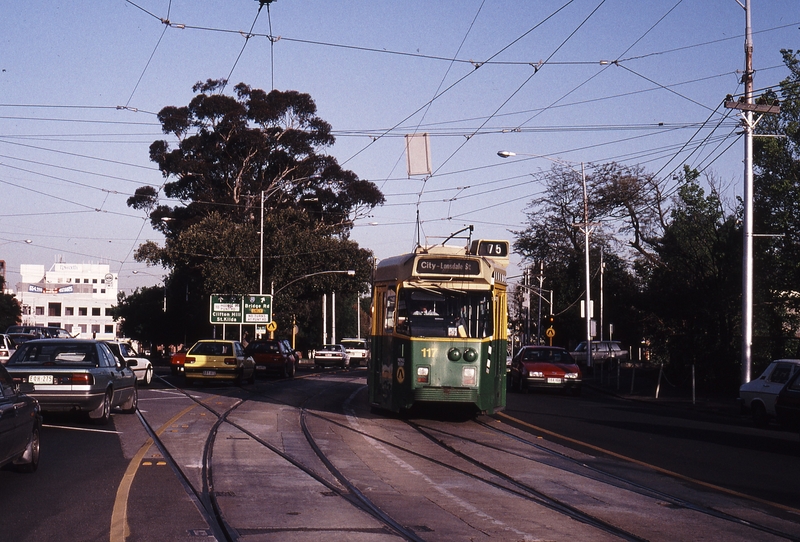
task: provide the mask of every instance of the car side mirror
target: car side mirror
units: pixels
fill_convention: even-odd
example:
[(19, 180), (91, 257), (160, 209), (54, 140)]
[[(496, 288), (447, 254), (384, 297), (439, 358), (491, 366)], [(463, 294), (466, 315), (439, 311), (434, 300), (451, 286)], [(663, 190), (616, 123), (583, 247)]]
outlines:
[(138, 361), (134, 359), (127, 361), (127, 367), (131, 368), (132, 367), (137, 367), (138, 365)]

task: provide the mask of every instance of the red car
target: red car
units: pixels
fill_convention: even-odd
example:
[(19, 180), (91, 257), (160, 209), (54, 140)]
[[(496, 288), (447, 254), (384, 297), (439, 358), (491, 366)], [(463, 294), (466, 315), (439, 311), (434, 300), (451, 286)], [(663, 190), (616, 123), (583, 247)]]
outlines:
[(510, 373), (511, 387), (512, 391), (518, 391), (534, 389), (559, 389), (571, 392), (574, 396), (581, 394), (582, 375), (579, 367), (568, 351), (560, 347), (538, 346), (524, 346), (512, 359)]
[(187, 350), (188, 349), (184, 348), (179, 351), (172, 354), (170, 360), (171, 372), (173, 376), (184, 376), (184, 367)]
[(285, 378), (291, 378), (295, 376), (296, 360), (294, 352), (290, 349), (284, 340), (275, 340), (257, 340), (249, 343), (245, 350), (246, 355), (251, 356), (255, 363), (256, 373), (276, 372)]

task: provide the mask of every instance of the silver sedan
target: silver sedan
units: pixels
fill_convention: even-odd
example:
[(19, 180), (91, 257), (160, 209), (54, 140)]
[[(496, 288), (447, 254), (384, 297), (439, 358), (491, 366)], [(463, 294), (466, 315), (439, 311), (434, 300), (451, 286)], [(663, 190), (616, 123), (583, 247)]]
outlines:
[(5, 366), (16, 384), (31, 384), (33, 389), (25, 393), (38, 400), (43, 411), (69, 411), (86, 412), (93, 421), (99, 424), (109, 423), (111, 410), (118, 407), (128, 414), (136, 411), (138, 400), (136, 377), (130, 368), (115, 356), (104, 342), (95, 340), (61, 339), (40, 339), (29, 341), (19, 346)]

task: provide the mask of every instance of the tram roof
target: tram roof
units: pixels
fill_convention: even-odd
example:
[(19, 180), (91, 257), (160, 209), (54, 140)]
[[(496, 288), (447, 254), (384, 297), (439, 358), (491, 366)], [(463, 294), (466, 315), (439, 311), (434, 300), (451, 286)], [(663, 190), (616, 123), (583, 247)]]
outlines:
[[(416, 276), (437, 276), (444, 280), (462, 280), (485, 279), (487, 274), (491, 277), (494, 271), (501, 269), (501, 274), (505, 275), (505, 262), (472, 254), (468, 248), (442, 245), (438, 245), (428, 248), (418, 247), (416, 251), (384, 259), (379, 262), (376, 268), (375, 279), (379, 281), (392, 280), (406, 280)], [(434, 261), (447, 261), (449, 256), (456, 260), (476, 262), (472, 266), (462, 271), (421, 273), (416, 269), (415, 262), (419, 260)]]

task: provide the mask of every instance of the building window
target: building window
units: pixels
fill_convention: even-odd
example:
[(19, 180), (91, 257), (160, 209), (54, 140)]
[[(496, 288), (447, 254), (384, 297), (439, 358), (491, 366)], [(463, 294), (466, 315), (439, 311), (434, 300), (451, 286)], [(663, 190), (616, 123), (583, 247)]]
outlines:
[(36, 307), (35, 308), (35, 315), (40, 316), (44, 316), (45, 312), (44, 311), (44, 307), (42, 306), (38, 306)]
[(92, 283), (95, 284), (99, 283), (98, 282), (98, 281), (95, 277), (93, 280), (92, 278)]
[(110, 307), (106, 307), (105, 310), (105, 316), (113, 317), (113, 309)]
[(87, 325), (85, 324), (80, 324), (79, 326), (81, 334), (82, 333), (86, 333), (87, 331)]
[(81, 278), (75, 278), (74, 281), (74, 283), (79, 284), (81, 282), (80, 279)]
[(48, 316), (53, 317), (60, 317), (61, 315), (61, 307), (62, 309), (61, 303), (49, 303), (48, 306)]
[(113, 334), (114, 332), (114, 326), (112, 325), (105, 325), (105, 333), (108, 334)]
[(72, 334), (73, 329), (73, 325), (71, 324), (65, 324), (64, 327), (65, 330), (71, 334)]
[(64, 309), (65, 313), (64, 311), (65, 316), (74, 316), (74, 307), (65, 307)]
[(100, 333), (100, 324), (92, 324), (91, 327), (91, 331), (93, 334)]
[(101, 308), (99, 307), (93, 307), (92, 310), (92, 316), (100, 316), (101, 314)]
[(82, 281), (87, 284), (89, 283), (89, 279), (87, 278), (86, 278)]
[[(85, 307), (79, 307), (78, 312), (79, 310), (79, 316), (87, 316), (88, 314), (88, 309)], [(83, 330), (84, 332), (86, 331), (84, 330)]]

